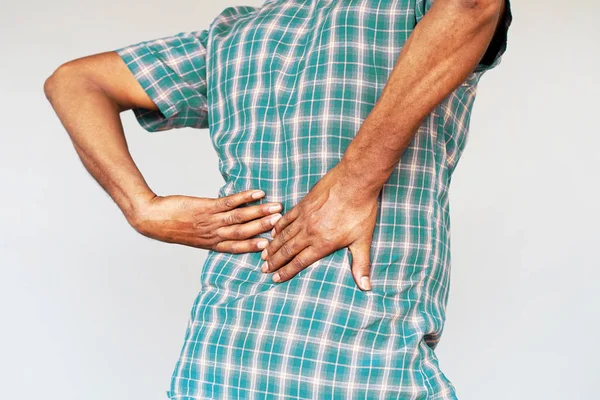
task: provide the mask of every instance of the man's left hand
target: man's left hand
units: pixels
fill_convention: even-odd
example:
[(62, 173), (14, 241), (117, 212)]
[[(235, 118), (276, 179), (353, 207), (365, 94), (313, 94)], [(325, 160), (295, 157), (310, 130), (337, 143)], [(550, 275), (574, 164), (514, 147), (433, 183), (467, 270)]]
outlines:
[(283, 282), (293, 278), (296, 274), (316, 261), (347, 245), (352, 255), (352, 274), (359, 288), (370, 291), (370, 248), (378, 211), (378, 196), (380, 191), (364, 191), (365, 187), (347, 173), (343, 162), (340, 162), (319, 180), (302, 200), (278, 220), (273, 228), (274, 238), (267, 246), (261, 256), (265, 261), (262, 267), (262, 272), (273, 272), (273, 282)]

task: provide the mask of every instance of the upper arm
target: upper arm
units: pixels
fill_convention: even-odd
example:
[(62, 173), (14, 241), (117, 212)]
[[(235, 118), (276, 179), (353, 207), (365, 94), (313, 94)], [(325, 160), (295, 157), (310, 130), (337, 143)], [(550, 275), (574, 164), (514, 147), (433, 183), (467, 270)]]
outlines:
[[(458, 0), (456, 1), (464, 6), (471, 7), (479, 6), (485, 8), (486, 5), (498, 10), (499, 16), (494, 34), (482, 58), (475, 68), (475, 72), (483, 72), (492, 69), (500, 63), (502, 56), (506, 50), (507, 44), (507, 33), (512, 22), (512, 14), (510, 0), (487, 0), (483, 2), (475, 0)], [(416, 0), (415, 16), (417, 23), (421, 20), (437, 0)]]
[(117, 49), (72, 60), (62, 65), (53, 75), (58, 77), (54, 81), (72, 82), (76, 79), (78, 85), (87, 85), (96, 90), (101, 90), (115, 102), (121, 111), (132, 109), (140, 125), (149, 132), (185, 127), (208, 128), (206, 52), (207, 30), (191, 32), (182, 32), (171, 36), (135, 43)]
[(44, 89), (47, 94), (52, 91), (54, 87), (67, 83), (90, 88), (96, 90), (101, 90), (114, 101), (122, 111), (138, 107), (157, 110), (157, 106), (139, 83), (118, 54), (113, 51), (108, 51), (74, 59), (59, 66), (50, 78), (46, 80)]
[(114, 51), (108, 51), (75, 59), (64, 64), (60, 67), (58, 71), (64, 70), (63, 74), (73, 77), (77, 76), (82, 79), (88, 84), (103, 91), (108, 96), (115, 101), (122, 111), (139, 107), (151, 110), (158, 110), (157, 106), (151, 98), (142, 87), (136, 78), (119, 55)]

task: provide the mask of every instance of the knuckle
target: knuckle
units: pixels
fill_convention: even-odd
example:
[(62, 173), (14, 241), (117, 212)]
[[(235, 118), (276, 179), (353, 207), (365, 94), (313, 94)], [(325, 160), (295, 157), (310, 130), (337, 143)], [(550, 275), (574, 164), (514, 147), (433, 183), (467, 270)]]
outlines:
[(238, 239), (238, 240), (242, 238), (243, 234), (242, 230), (238, 228), (235, 229), (234, 228), (231, 234), (233, 239)]
[(233, 200), (229, 197), (224, 197), (220, 199), (219, 206), (221, 207), (228, 208), (232, 208), (233, 206)]
[(305, 226), (308, 232), (309, 231), (314, 232), (318, 232), (320, 228), (320, 222), (319, 218), (313, 215), (309, 215), (305, 221)]
[(335, 251), (337, 247), (336, 242), (328, 239), (323, 239), (323, 244), (321, 247), (326, 250), (324, 251), (330, 252)]
[(284, 256), (288, 257), (292, 255), (293, 250), (293, 246), (287, 243), (285, 243), (281, 246), (280, 251)]
[(231, 208), (234, 207), (234, 202), (232, 198), (228, 197), (224, 199), (224, 204), (227, 208)]
[(309, 236), (316, 236), (320, 234), (319, 230), (315, 224), (309, 224), (311, 223), (307, 224), (305, 228), (306, 232)]
[(226, 225), (233, 225), (235, 224), (234, 217), (233, 213), (227, 213), (223, 218), (223, 224)]
[(319, 216), (320, 215), (315, 213), (310, 211), (311, 210), (306, 210), (303, 214), (303, 218), (307, 223), (308, 224), (316, 224), (322, 218)]
[(296, 257), (293, 262), (293, 266), (298, 270), (299, 270), (303, 269), (307, 267), (307, 265), (303, 257)]
[(238, 209), (237, 209), (230, 212), (230, 221), (232, 224), (236, 224), (240, 222), (241, 220), (240, 210)]
[(282, 230), (276, 227), (275, 228), (277, 232), (277, 238), (281, 241), (286, 242), (284, 241), (288, 240), (289, 231), (288, 229), (284, 229)]

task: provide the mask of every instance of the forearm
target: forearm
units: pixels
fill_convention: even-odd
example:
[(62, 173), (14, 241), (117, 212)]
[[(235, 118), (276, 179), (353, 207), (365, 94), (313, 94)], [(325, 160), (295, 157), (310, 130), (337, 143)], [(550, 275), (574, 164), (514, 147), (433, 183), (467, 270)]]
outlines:
[(96, 85), (74, 71), (64, 72), (57, 71), (47, 81), (44, 89), (47, 97), (60, 120), (72, 140), (75, 149), (86, 169), (117, 204), (130, 221), (137, 212), (142, 201), (154, 196), (134, 162), (128, 150), (120, 117), (121, 107)]
[(493, 36), (499, 18), (503, 10), (502, 2), (467, 0), (437, 0), (431, 8), (411, 33), (402, 50), (379, 99), (345, 152), (342, 162), (351, 176), (351, 181), (360, 181), (364, 191), (378, 192), (387, 180), (424, 119), (435, 107), (468, 77), (484, 54)]

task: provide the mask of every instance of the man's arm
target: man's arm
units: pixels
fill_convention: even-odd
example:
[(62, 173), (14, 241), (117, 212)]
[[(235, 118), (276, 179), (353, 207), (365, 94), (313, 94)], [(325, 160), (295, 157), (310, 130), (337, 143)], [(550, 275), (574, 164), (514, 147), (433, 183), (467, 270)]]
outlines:
[(58, 67), (45, 82), (44, 91), (61, 122), (71, 138), (75, 149), (86, 169), (113, 199), (124, 213), (128, 220), (132, 221), (144, 201), (154, 196), (132, 159), (127, 146), (120, 117), (120, 112), (136, 107), (142, 107), (151, 110), (157, 110), (156, 106), (134, 78), (119, 56), (113, 52), (106, 52), (72, 60)]
[[(242, 204), (255, 201), (265, 194), (253, 198), (254, 190), (250, 190), (217, 199), (198, 198), (187, 196), (157, 196), (148, 186), (129, 153), (120, 117), (122, 111), (132, 109), (158, 110), (157, 99), (151, 98), (117, 53), (111, 51), (76, 59), (62, 65), (45, 81), (44, 92), (71, 139), (74, 147), (86, 169), (118, 205), (130, 224), (139, 232), (153, 239), (230, 253), (258, 252), (268, 244), (265, 239), (253, 237), (272, 228), (281, 207), (281, 203), (270, 203), (238, 208)], [(157, 92), (150, 92), (157, 96), (163, 95)], [(279, 209), (268, 209), (277, 205)]]
[(351, 180), (359, 180), (364, 184), (363, 189), (378, 192), (387, 180), (424, 119), (436, 106), (465, 80), (481, 59), (489, 45), (505, 6), (504, 0), (436, 0), (429, 11), (417, 25), (406, 42), (377, 103), (346, 150), (342, 161), (351, 175)]
[(273, 240), (263, 252), (262, 256), (265, 261), (262, 272), (276, 272), (273, 276), (274, 282), (282, 282), (290, 279), (307, 266), (338, 249), (347, 246), (352, 254), (352, 273), (357, 286), (370, 291), (370, 250), (377, 214), (379, 193), (424, 119), (436, 106), (467, 78), (482, 58), (491, 41), (504, 5), (504, 0), (437, 0), (417, 25), (404, 45), (380, 97), (347, 149), (341, 161), (313, 186), (307, 195), (275, 224)]

